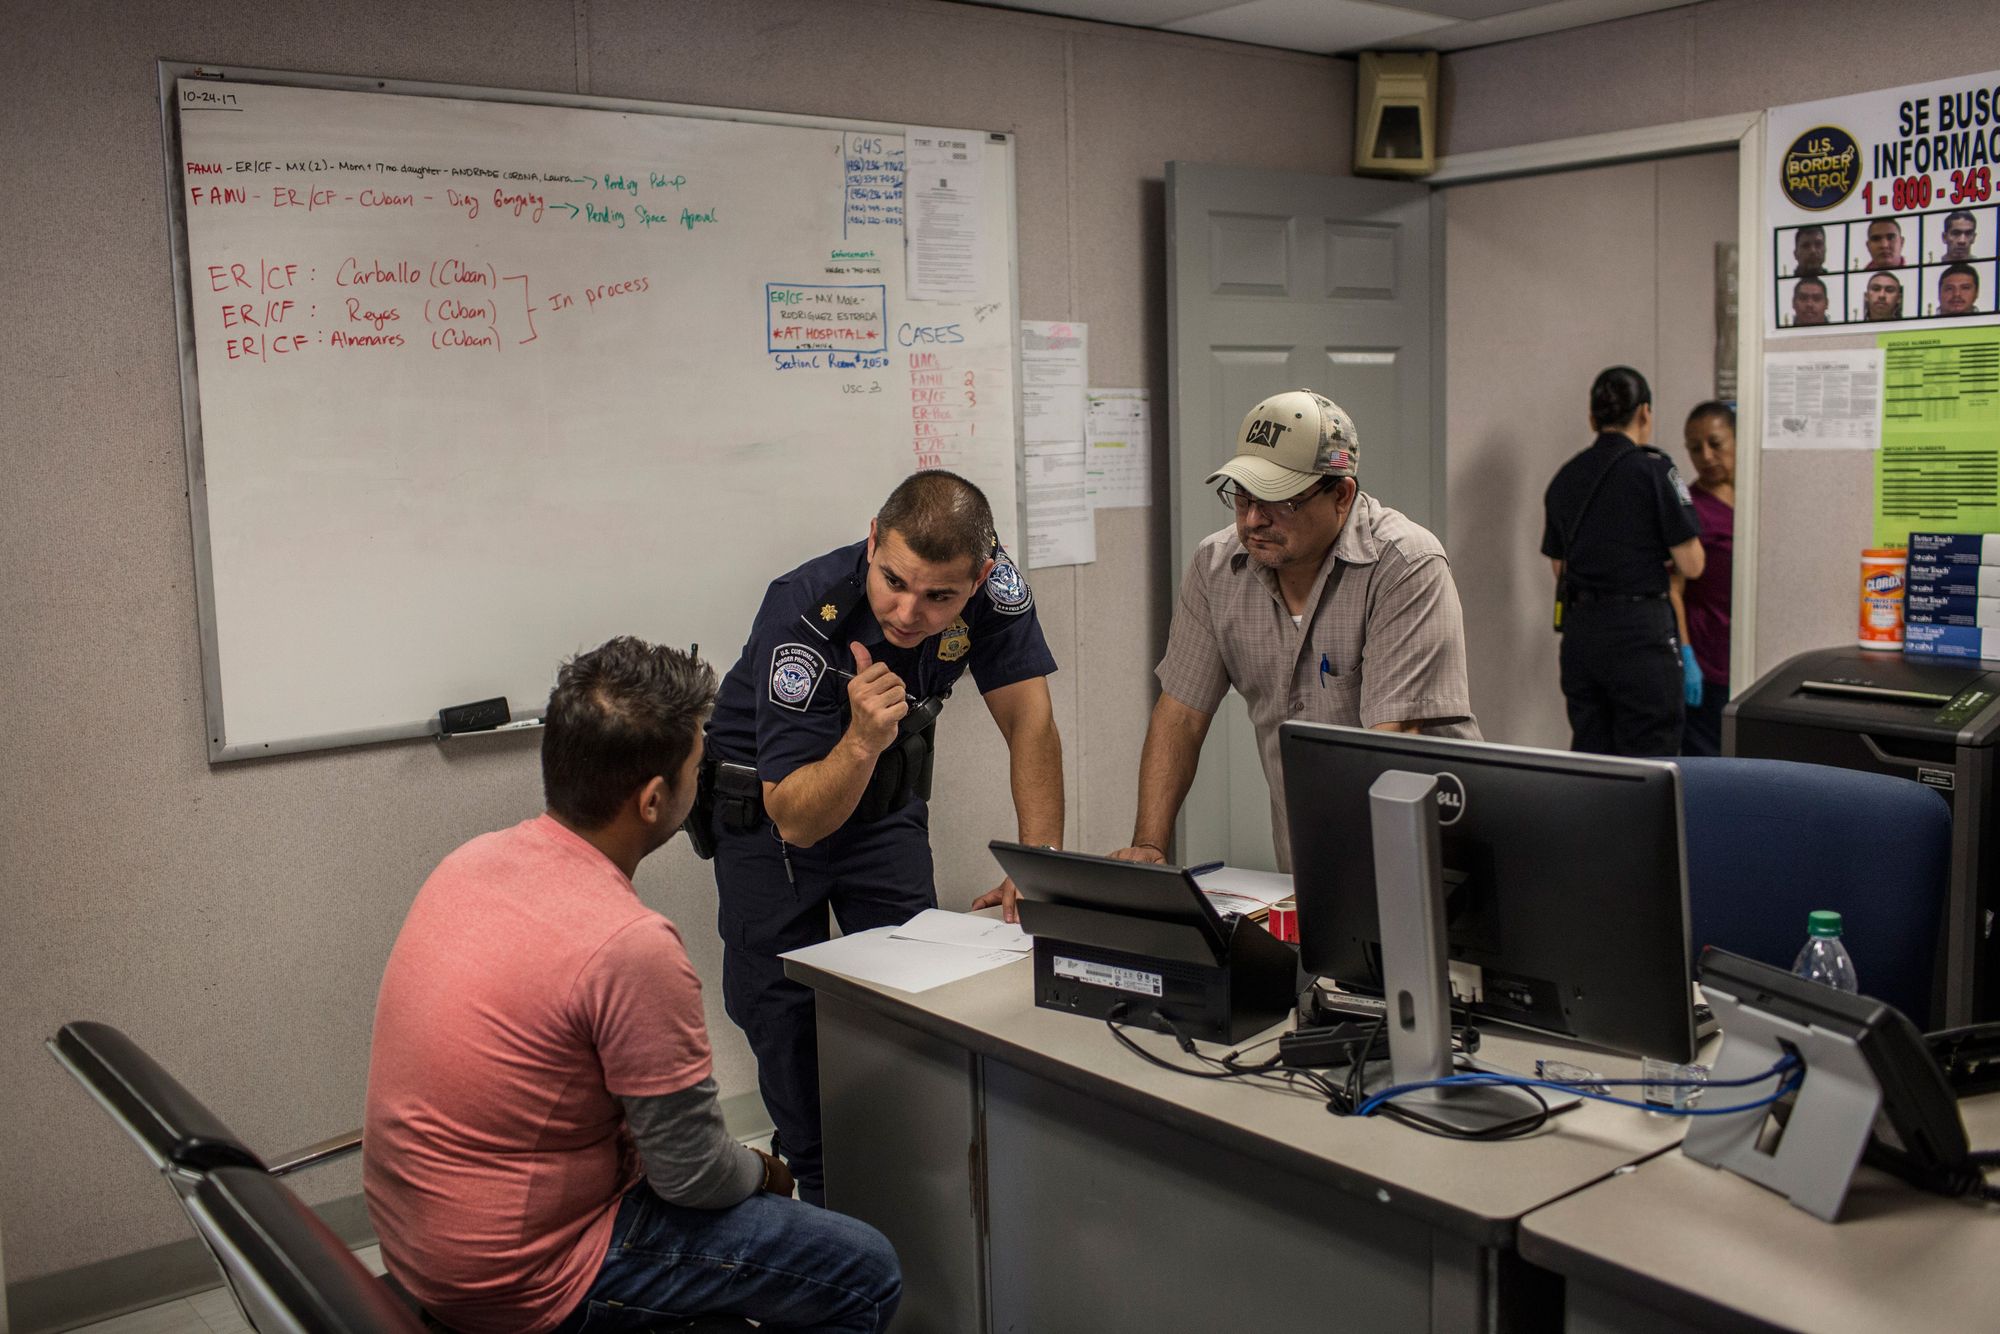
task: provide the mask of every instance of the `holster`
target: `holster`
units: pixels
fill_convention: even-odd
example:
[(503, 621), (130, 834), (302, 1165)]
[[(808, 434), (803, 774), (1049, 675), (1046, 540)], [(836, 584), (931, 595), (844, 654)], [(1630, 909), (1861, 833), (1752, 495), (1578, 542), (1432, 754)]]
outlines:
[(683, 827), (693, 851), (703, 860), (713, 859), (716, 849), (715, 831), (718, 826), (735, 834), (757, 829), (765, 820), (761, 783), (753, 767), (706, 757), (699, 767), (695, 800)]
[(878, 756), (875, 768), (851, 819), (862, 824), (877, 821), (897, 811), (913, 797), (929, 800), (933, 784), (935, 723), (949, 692), (913, 704), (899, 724), (898, 739)]

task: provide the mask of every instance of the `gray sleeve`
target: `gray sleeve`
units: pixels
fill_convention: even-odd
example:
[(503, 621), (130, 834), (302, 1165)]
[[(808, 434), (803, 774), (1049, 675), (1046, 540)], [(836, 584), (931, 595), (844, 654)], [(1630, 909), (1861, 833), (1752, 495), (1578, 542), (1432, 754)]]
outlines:
[(762, 1157), (735, 1141), (725, 1130), (713, 1077), (672, 1094), (619, 1097), (651, 1190), (669, 1203), (695, 1209), (724, 1209), (743, 1202), (761, 1188), (766, 1170)]

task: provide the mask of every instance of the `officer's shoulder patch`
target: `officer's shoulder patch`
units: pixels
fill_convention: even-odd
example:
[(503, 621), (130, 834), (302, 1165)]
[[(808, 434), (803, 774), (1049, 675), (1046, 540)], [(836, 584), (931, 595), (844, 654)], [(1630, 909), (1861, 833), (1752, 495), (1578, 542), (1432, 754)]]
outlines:
[(827, 667), (826, 659), (812, 646), (795, 642), (779, 644), (773, 651), (768, 694), (775, 705), (801, 712), (806, 711), (819, 681)]
[(996, 551), (993, 568), (986, 581), (985, 588), (988, 598), (996, 611), (1008, 615), (1019, 615), (1032, 607), (1032, 592), (1026, 580), (1003, 548)]
[(1667, 476), (1681, 504), (1685, 506), (1692, 506), (1692, 497), (1689, 488), (1676, 467), (1670, 463), (1668, 467)]

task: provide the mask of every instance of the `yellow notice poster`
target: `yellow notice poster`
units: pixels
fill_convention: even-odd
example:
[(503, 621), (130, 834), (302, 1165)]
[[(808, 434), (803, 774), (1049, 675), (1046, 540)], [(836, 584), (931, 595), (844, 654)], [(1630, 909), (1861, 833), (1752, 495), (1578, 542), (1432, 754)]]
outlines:
[(2000, 532), (2000, 329), (1988, 327), (1880, 336), (1878, 342), (1884, 354), (1883, 420), (1876, 469), (1875, 545), (1904, 547), (1911, 532)]

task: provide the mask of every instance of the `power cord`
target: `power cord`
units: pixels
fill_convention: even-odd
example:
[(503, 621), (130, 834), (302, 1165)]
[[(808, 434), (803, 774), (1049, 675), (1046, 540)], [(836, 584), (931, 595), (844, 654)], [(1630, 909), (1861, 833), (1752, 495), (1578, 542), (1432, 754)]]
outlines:
[[(1705, 1116), (1732, 1114), (1772, 1105), (1796, 1090), (1803, 1081), (1803, 1068), (1797, 1057), (1787, 1054), (1766, 1071), (1735, 1080), (1617, 1080), (1591, 1079), (1588, 1086), (1496, 1072), (1474, 1071), (1434, 1080), (1395, 1085), (1374, 1094), (1358, 1107), (1356, 1115), (1369, 1116), (1404, 1094), (1426, 1088), (1461, 1086), (1507, 1086), (1530, 1090), (1547, 1089), (1607, 1103), (1670, 1115)], [(1784, 1076), (1777, 1091), (1757, 1101), (1720, 1107), (1664, 1107), (1595, 1090), (1611, 1087), (1671, 1088), (1678, 1087), (1746, 1087)]]
[(1130, 1011), (1123, 1002), (1114, 1005), (1105, 1021), (1110, 1034), (1125, 1049), (1154, 1066), (1188, 1076), (1207, 1079), (1234, 1079), (1272, 1084), (1294, 1093), (1306, 1090), (1327, 1102), (1330, 1110), (1342, 1103), (1340, 1115), (1350, 1107), (1344, 1090), (1316, 1069), (1281, 1066), (1279, 1053), (1257, 1062), (1243, 1062), (1242, 1056), (1278, 1041), (1273, 1037), (1248, 1048), (1232, 1050), (1220, 1057), (1208, 1056), (1169, 1018), (1156, 1012), (1151, 1016), (1174, 1040), (1182, 1052), (1193, 1057), (1203, 1068), (1193, 1067), (1162, 1058), (1133, 1041), (1122, 1021)]

